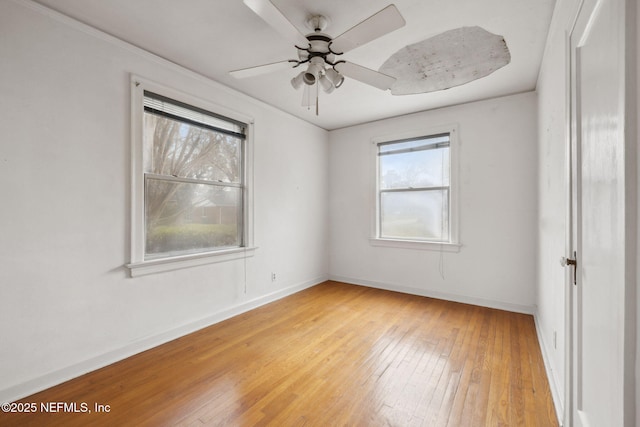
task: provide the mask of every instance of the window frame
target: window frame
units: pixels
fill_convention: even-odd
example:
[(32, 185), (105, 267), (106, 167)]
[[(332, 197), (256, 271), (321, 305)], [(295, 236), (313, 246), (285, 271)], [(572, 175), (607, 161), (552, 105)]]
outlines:
[[(371, 138), (371, 162), (373, 166), (372, 177), (372, 199), (371, 236), (369, 240), (372, 246), (376, 246), (426, 250), (435, 250), (449, 252), (458, 252), (461, 247), (459, 236), (458, 169), (459, 153), (458, 128), (457, 124), (450, 124), (440, 126), (418, 129)], [(449, 134), (449, 159), (450, 164), (449, 189), (449, 241), (434, 241), (418, 239), (405, 239), (390, 237), (381, 237), (381, 199), (380, 178), (379, 145), (422, 137), (427, 138), (445, 134)]]
[[(126, 264), (132, 278), (143, 275), (244, 258), (253, 256), (255, 249), (253, 239), (253, 119), (202, 99), (148, 80), (136, 75), (131, 75), (131, 186), (130, 263)], [(246, 124), (246, 135), (242, 152), (243, 157), (242, 178), (243, 200), (241, 246), (210, 251), (145, 260), (145, 191), (144, 152), (144, 110), (143, 101), (145, 92), (150, 92), (179, 102), (194, 108), (212, 112), (217, 115)]]

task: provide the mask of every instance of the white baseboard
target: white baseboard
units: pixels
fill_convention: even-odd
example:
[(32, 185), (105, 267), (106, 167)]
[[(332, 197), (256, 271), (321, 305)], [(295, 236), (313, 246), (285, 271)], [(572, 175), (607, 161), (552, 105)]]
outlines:
[(340, 282), (386, 290), (422, 296), (468, 304), (514, 312), (533, 315), (535, 311), (533, 306), (524, 305), (486, 299), (428, 290), (403, 286), (392, 284), (333, 275), (330, 275), (329, 279)]
[(311, 280), (274, 292), (217, 312), (207, 317), (159, 334), (136, 341), (125, 346), (103, 354), (12, 386), (0, 390), (0, 402), (12, 402), (72, 379), (114, 363), (201, 329), (296, 293), (328, 280), (326, 276)]
[(556, 412), (556, 416), (561, 427), (563, 426), (564, 406), (563, 396), (559, 393), (559, 389), (558, 385), (559, 383), (551, 364), (551, 359), (549, 358), (548, 347), (540, 328), (537, 311), (534, 314), (535, 327), (538, 339), (547, 376)]

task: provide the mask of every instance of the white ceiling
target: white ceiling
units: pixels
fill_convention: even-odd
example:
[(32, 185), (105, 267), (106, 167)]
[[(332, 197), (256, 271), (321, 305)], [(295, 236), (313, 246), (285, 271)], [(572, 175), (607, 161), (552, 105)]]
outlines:
[[(302, 90), (295, 91), (289, 82), (300, 70), (286, 70), (247, 79), (234, 79), (228, 71), (295, 58), (297, 54), (292, 41), (286, 40), (239, 0), (36, 0), (38, 2), (128, 42), (317, 125), (329, 130), (388, 117), (532, 90), (535, 87), (555, 0), (397, 0), (393, 2), (406, 20), (406, 26), (345, 54), (344, 58), (351, 62), (376, 70), (397, 50), (449, 30), (465, 26), (479, 26), (490, 32), (503, 36), (511, 53), (511, 63), (488, 76), (455, 88), (424, 94), (396, 96), (350, 79), (331, 94), (320, 93), (320, 114), (301, 106)], [(305, 34), (309, 32), (304, 23), (308, 15), (319, 14), (329, 17), (330, 23), (325, 32), (335, 37), (389, 4), (391, 0), (271, 0)]]

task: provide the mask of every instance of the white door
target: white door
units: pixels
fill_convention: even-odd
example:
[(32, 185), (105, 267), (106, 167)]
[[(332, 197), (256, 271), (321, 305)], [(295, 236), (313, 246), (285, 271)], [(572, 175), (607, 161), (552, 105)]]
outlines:
[(573, 426), (623, 426), (624, 377), (625, 255), (625, 206), (624, 63), (624, 0), (584, 0), (571, 35), (572, 138), (574, 194), (573, 212), (574, 248), (577, 252), (577, 278), (572, 294), (572, 394), (571, 409)]

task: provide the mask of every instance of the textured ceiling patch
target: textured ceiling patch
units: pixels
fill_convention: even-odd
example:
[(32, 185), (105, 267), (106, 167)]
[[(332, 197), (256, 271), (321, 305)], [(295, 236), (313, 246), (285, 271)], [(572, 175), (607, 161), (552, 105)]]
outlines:
[(391, 56), (381, 67), (379, 71), (397, 79), (391, 88), (391, 94), (396, 95), (402, 95), (423, 93), (441, 90), (461, 85), (486, 76), (509, 63), (511, 58), (509, 50), (503, 37), (489, 32), (478, 26), (464, 27), (448, 31), (414, 44), (404, 47)]

